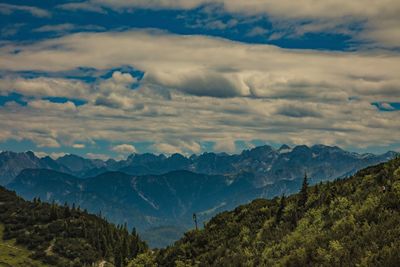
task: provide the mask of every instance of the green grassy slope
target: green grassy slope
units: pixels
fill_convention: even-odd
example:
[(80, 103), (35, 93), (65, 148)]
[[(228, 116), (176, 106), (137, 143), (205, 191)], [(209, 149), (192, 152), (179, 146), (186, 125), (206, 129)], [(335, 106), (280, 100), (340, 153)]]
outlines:
[(24, 248), (15, 244), (15, 240), (10, 240), (4, 241), (3, 239), (4, 225), (0, 225), (0, 267), (47, 267), (48, 265), (36, 260), (31, 259), (30, 256), (32, 252)]
[(183, 238), (172, 246), (160, 251), (156, 256), (156, 262), (161, 266), (358, 266), (400, 266), (400, 157), (389, 162), (365, 169), (350, 178), (309, 187), (301, 193), (285, 198), (277, 198), (270, 200), (258, 199), (247, 205), (240, 206), (233, 211), (219, 214), (208, 223), (204, 230), (187, 232)]

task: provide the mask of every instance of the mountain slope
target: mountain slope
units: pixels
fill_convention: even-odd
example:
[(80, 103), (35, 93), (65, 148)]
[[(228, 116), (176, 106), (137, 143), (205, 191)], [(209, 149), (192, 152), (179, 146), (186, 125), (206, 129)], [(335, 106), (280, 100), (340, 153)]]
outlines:
[[(174, 171), (160, 175), (152, 175), (134, 176), (119, 172), (107, 172), (91, 178), (83, 179), (66, 174), (49, 170), (35, 169), (25, 169), (7, 186), (28, 200), (38, 197), (48, 202), (55, 201), (61, 204), (66, 202), (74, 203), (95, 213), (101, 213), (112, 222), (120, 224), (127, 223), (129, 227), (135, 226), (143, 235), (152, 247), (159, 247), (163, 246), (172, 240), (180, 238), (180, 234), (193, 226), (192, 214), (196, 213), (200, 225), (206, 222), (213, 216), (220, 212), (232, 209), (238, 205), (245, 204), (257, 198), (269, 198), (283, 194), (289, 194), (297, 192), (301, 186), (301, 179), (282, 179), (261, 187), (256, 187), (254, 180), (258, 178), (252, 173), (243, 172), (233, 175), (214, 175), (198, 174), (187, 171)], [(250, 156), (256, 158), (262, 158), (265, 148), (259, 148)], [(167, 231), (169, 233), (167, 239), (161, 234)], [(311, 182), (316, 183), (317, 179), (311, 176)], [(304, 169), (298, 161), (299, 171)]]
[[(36, 199), (32, 202), (26, 201), (18, 197), (15, 193), (0, 187), (0, 225), (4, 225), (4, 232), (1, 239), (8, 240), (15, 240), (17, 244), (32, 252), (29, 257), (42, 262), (51, 266), (87, 266), (104, 261), (109, 261), (118, 267), (127, 265), (126, 259), (135, 257), (140, 253), (146, 251), (146, 245), (141, 241), (136, 232), (129, 233), (125, 227), (117, 227), (98, 217), (74, 207), (60, 206), (53, 204), (44, 203)], [(15, 263), (2, 258), (1, 260), (10, 265)], [(22, 252), (26, 256), (27, 252), (23, 248)], [(0, 243), (13, 243), (4, 241)]]
[[(100, 212), (112, 222), (134, 226), (147, 237), (151, 246), (159, 247), (167, 243), (158, 234), (169, 230), (168, 241), (175, 232), (175, 238), (193, 225), (192, 214), (196, 212), (200, 226), (218, 212), (228, 210), (257, 198), (270, 198), (278, 195), (295, 193), (300, 189), (302, 176), (306, 170), (313, 185), (322, 180), (330, 180), (351, 173), (365, 165), (369, 165), (393, 157), (392, 152), (380, 156), (349, 153), (339, 148), (318, 145), (313, 147), (299, 146), (292, 149), (285, 145), (277, 150), (267, 145), (248, 150), (239, 155), (234, 155), (207, 153), (186, 158), (178, 154), (167, 157), (160, 155), (147, 154), (130, 156), (126, 161), (93, 161), (70, 155), (51, 162), (56, 164), (66, 164), (70, 167), (59, 165), (71, 172), (70, 168), (77, 172), (96, 166), (101, 168), (90, 169), (93, 173), (102, 170), (100, 174), (90, 178), (83, 179), (79, 177), (50, 170), (34, 169), (25, 169), (6, 186), (29, 200), (38, 197), (48, 202), (55, 201), (61, 204), (65, 202), (74, 203), (95, 213)], [(185, 170), (172, 171), (164, 174), (130, 175), (119, 171), (109, 172), (105, 166), (115, 169), (122, 168), (128, 161), (136, 172), (151, 171), (157, 172), (171, 168), (180, 168), (195, 169), (203, 173), (195, 173)], [(204, 174), (205, 172), (216, 173), (221, 172), (226, 174)], [(170, 226), (176, 226), (172, 232)], [(32, 154), (33, 159), (40, 160)], [(156, 244), (153, 240), (160, 240)]]
[(55, 201), (59, 203), (73, 203), (96, 213), (101, 211), (103, 215), (118, 223), (126, 223), (137, 226), (139, 230), (145, 230), (152, 226), (157, 227), (163, 225), (178, 225), (184, 228), (192, 224), (192, 212), (204, 212), (204, 218), (209, 218), (221, 209), (232, 208), (236, 205), (247, 202), (253, 198), (255, 193), (250, 181), (252, 176), (248, 174), (241, 174), (233, 178), (220, 175), (212, 175), (198, 174), (187, 171), (176, 171), (161, 175), (132, 176), (119, 172), (107, 172), (92, 178), (82, 179), (63, 173), (42, 169), (25, 169), (7, 186), (29, 200), (38, 197), (48, 202)]
[(285, 198), (275, 198), (271, 200), (257, 199), (250, 204), (241, 206), (230, 212), (224, 212), (214, 217), (202, 230), (189, 232), (171, 247), (160, 251), (157, 256), (157, 261), (160, 266), (248, 266), (397, 266), (400, 261), (400, 240), (400, 157), (389, 162), (365, 169), (350, 178), (304, 188), (301, 193)]

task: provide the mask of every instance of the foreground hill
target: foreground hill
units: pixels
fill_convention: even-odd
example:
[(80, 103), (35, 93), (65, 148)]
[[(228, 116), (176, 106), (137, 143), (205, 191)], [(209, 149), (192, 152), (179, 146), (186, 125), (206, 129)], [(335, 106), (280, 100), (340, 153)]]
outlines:
[(1, 239), (0, 244), (0, 266), (91, 266), (95, 264), (104, 266), (106, 262), (110, 266), (122, 267), (126, 265), (130, 259), (134, 259), (139, 254), (147, 250), (145, 243), (141, 241), (136, 232), (129, 233), (126, 227), (117, 227), (103, 219), (74, 207), (60, 206), (53, 204), (44, 203), (36, 199), (32, 202), (26, 201), (18, 197), (15, 193), (0, 187), (0, 234)]
[(206, 224), (205, 229), (186, 233), (184, 237), (172, 246), (159, 252), (156, 259), (159, 266), (400, 266), (400, 157), (389, 162), (365, 169), (350, 178), (309, 187), (305, 183), (301, 192), (286, 198), (278, 197), (271, 200), (260, 199), (239, 207), (232, 211), (219, 214)]

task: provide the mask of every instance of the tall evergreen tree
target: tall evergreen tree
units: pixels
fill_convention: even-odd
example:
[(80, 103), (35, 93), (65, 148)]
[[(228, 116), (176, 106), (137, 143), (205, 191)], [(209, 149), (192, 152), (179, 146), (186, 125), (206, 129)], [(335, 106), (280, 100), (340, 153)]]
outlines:
[(118, 249), (117, 251), (116, 249), (115, 256), (115, 262), (114, 262), (116, 267), (123, 267), (123, 257), (120, 249)]
[(54, 203), (51, 205), (50, 212), (50, 220), (53, 221), (58, 219), (57, 209)]
[(283, 211), (285, 207), (285, 196), (284, 193), (280, 199), (280, 202), (278, 210), (276, 216), (276, 222), (277, 224), (281, 221), (283, 213)]
[(308, 199), (308, 185), (309, 187), (307, 173), (305, 173), (303, 180), (302, 187), (300, 192), (299, 207), (305, 207), (306, 203)]

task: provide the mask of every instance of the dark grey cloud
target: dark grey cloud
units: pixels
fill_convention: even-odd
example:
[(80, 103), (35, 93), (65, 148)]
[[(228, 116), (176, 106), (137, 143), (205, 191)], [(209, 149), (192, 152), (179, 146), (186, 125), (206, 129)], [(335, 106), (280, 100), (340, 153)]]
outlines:
[(276, 113), (276, 114), (291, 117), (298, 118), (309, 117), (320, 118), (322, 117), (321, 113), (320, 113), (313, 109), (309, 108), (305, 107), (307, 106), (302, 107), (298, 106), (281, 106), (283, 107), (279, 107), (277, 112)]

